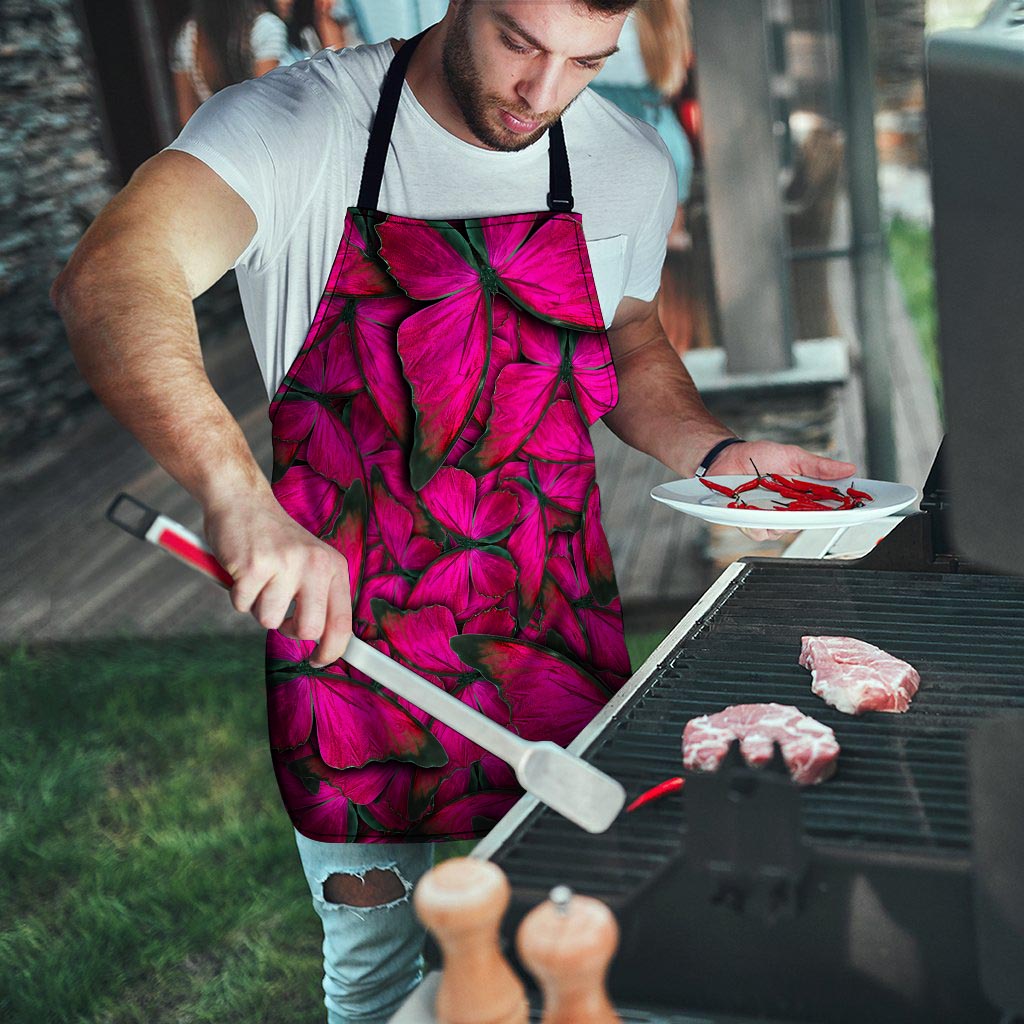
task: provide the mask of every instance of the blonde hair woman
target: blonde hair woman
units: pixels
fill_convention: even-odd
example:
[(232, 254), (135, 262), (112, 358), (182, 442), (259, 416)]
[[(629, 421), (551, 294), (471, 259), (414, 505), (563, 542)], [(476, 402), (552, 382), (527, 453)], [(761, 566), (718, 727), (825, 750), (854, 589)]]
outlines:
[(675, 112), (673, 102), (683, 88), (692, 56), (692, 42), (688, 0), (641, 0), (627, 18), (619, 42), (620, 50), (607, 59), (605, 66), (590, 86), (629, 114), (653, 125), (658, 131), (669, 150), (677, 169), (680, 204), (688, 198), (693, 167), (692, 149)]

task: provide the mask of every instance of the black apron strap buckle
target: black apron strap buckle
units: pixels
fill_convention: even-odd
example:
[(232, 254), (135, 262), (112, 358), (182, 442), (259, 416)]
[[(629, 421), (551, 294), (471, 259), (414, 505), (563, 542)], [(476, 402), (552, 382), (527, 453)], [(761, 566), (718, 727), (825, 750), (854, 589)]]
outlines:
[(555, 212), (571, 212), (574, 204), (572, 193), (571, 177), (562, 123), (560, 119), (552, 124), (549, 130), (549, 191), (547, 197), (548, 208)]

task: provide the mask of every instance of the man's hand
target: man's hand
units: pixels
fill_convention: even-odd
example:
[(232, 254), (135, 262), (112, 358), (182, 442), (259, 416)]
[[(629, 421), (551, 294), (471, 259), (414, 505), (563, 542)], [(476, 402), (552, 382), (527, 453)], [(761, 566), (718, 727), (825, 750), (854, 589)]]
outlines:
[[(238, 612), (250, 613), (264, 628), (277, 629), (293, 639), (320, 642), (309, 659), (315, 668), (330, 664), (342, 657), (352, 632), (352, 612), (348, 564), (344, 556), (296, 523), (272, 497), (251, 502), (236, 502), (206, 509), (204, 524), (206, 536), (220, 562), (235, 581), (231, 591), (231, 601)], [(294, 613), (287, 614), (294, 599)]]
[[(713, 462), (708, 471), (709, 476), (739, 475), (754, 476), (756, 471), (762, 474), (779, 473), (784, 475), (826, 480), (835, 480), (854, 475), (856, 471), (855, 464), (819, 456), (797, 446), (767, 441), (756, 441), (730, 445)], [(756, 541), (776, 539), (788, 531), (752, 529), (742, 529), (745, 535)]]
[(730, 445), (713, 461), (707, 475), (755, 475), (755, 468), (763, 474), (775, 473), (827, 480), (841, 479), (856, 472), (855, 464), (819, 456), (797, 446), (768, 441), (755, 441)]

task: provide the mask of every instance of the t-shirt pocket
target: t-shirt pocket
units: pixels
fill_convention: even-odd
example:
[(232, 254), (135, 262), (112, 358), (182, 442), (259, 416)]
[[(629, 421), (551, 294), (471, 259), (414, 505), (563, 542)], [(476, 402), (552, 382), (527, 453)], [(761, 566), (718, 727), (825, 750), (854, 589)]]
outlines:
[(625, 268), (625, 259), (627, 244), (627, 235), (618, 235), (586, 241), (593, 278), (605, 327), (610, 326), (620, 301), (623, 296), (626, 277)]

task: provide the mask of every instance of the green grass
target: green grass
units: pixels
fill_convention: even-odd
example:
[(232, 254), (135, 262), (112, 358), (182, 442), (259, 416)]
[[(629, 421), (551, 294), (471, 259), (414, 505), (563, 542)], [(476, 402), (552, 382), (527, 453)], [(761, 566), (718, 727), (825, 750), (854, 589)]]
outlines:
[(663, 632), (627, 635), (626, 639), (632, 667), (634, 671), (638, 670), (643, 663), (662, 641), (667, 634)]
[(248, 638), (179, 642), (130, 641), (5, 652), (0, 670), (0, 857), (5, 883), (0, 889), (0, 1020), (15, 1022), (66, 1022), (249, 1021), (310, 1022), (320, 1013), (318, 925), (297, 859), (292, 830), (280, 803), (267, 752), (261, 644)]
[[(185, 640), (127, 640), (0, 650), (0, 1020), (14, 1024), (181, 1024), (294, 1024), (322, 1020), (320, 931), (269, 761), (261, 641), (246, 637)], [(633, 667), (638, 666), (663, 637), (652, 634), (630, 638)], [(459, 843), (443, 852), (464, 855), (472, 844)]]
[(931, 229), (898, 217), (892, 220), (889, 227), (889, 247), (894, 269), (902, 287), (908, 310), (915, 327), (941, 404), (941, 381), (937, 342), (937, 322)]

